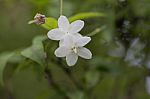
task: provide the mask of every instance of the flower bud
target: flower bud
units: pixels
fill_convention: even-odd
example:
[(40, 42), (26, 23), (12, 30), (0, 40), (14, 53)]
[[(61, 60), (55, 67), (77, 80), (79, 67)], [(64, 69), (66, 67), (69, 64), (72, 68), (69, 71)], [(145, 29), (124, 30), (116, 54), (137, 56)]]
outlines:
[(34, 23), (36, 23), (38, 25), (44, 24), (45, 23), (45, 19), (46, 19), (45, 15), (44, 15), (37, 13), (34, 18)]

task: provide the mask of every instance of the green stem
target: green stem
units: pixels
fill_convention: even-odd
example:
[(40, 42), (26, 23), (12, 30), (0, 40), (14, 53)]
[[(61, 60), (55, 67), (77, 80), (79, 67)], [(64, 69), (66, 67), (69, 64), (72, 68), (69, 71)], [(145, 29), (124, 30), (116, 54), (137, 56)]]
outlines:
[(76, 86), (79, 90), (83, 90), (84, 88), (83, 87), (76, 79), (72, 74), (71, 70), (68, 68), (66, 68), (64, 64), (63, 64), (61, 59), (59, 57), (56, 63), (57, 65), (58, 63), (58, 65), (66, 74), (69, 78), (71, 81), (72, 79), (72, 81)]
[(60, 15), (63, 15), (63, 0), (60, 0)]
[(86, 35), (89, 36), (90, 36), (90, 37), (95, 35), (99, 33), (104, 29), (107, 27), (104, 26), (100, 28), (97, 28), (92, 32)]
[(59, 93), (65, 97), (65, 99), (69, 99), (68, 95), (55, 83), (50, 70), (47, 68), (45, 68), (45, 71), (46, 77), (50, 86), (52, 86), (55, 90), (55, 91)]
[(53, 87), (55, 91), (59, 93), (65, 97), (65, 99), (70, 99), (68, 96), (61, 88), (54, 80), (50, 69), (48, 68), (48, 64), (49, 58), (48, 60), (48, 55), (46, 52), (45, 63), (46, 61), (46, 66), (44, 71), (45, 73), (46, 78), (48, 81), (49, 85)]
[(7, 85), (6, 88), (6, 95), (7, 99), (14, 99), (13, 94), (9, 87)]

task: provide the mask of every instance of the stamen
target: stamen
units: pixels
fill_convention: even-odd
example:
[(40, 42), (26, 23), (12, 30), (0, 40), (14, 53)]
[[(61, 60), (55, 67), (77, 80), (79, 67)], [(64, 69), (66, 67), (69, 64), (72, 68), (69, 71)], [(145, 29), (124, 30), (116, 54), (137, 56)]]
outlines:
[(73, 53), (77, 53), (77, 48), (75, 47), (74, 46), (72, 50), (75, 52)]

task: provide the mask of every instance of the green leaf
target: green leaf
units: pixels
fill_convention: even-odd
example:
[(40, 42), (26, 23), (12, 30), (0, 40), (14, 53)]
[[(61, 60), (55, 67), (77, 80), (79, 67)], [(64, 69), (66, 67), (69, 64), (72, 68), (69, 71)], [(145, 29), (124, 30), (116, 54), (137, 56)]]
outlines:
[(34, 38), (32, 46), (22, 51), (21, 54), (22, 55), (27, 58), (28, 58), (37, 63), (43, 66), (44, 64), (45, 66), (45, 57), (44, 48), (42, 42), (44, 40), (48, 37), (45, 36), (38, 36)]
[(98, 82), (100, 77), (99, 71), (93, 70), (92, 71), (88, 71), (85, 76), (87, 87), (88, 88), (94, 87)]
[(84, 19), (98, 17), (104, 17), (106, 15), (104, 13), (94, 12), (90, 12), (88, 13), (80, 13), (70, 17), (69, 20), (71, 22), (76, 21), (74, 20)]
[(9, 62), (12, 63), (20, 63), (26, 59), (20, 54), (20, 51), (15, 51), (12, 57), (14, 58), (9, 59)]
[(50, 30), (57, 27), (57, 20), (55, 18), (49, 17), (47, 18), (46, 19), (45, 24), (42, 24), (41, 26), (46, 29), (49, 30)]
[(14, 54), (15, 53), (4, 53), (0, 55), (0, 84), (3, 85), (4, 85), (3, 77), (3, 73), (6, 65), (8, 61)]
[(34, 5), (39, 6), (37, 7), (46, 6), (49, 2), (49, 0), (27, 0)]
[(70, 93), (67, 95), (71, 98), (69, 99), (85, 99), (85, 96), (83, 92), (81, 91), (75, 91), (77, 92)]

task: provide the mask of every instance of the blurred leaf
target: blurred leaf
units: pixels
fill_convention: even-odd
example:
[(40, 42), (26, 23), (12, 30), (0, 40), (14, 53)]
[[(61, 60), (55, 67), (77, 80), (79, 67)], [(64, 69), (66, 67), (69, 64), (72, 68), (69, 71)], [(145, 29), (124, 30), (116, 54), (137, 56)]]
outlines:
[(49, 2), (49, 0), (27, 0), (30, 2), (35, 5), (40, 6), (44, 6), (48, 4)]
[(71, 23), (72, 22), (76, 20), (83, 19), (84, 19), (98, 17), (104, 17), (106, 15), (103, 13), (94, 12), (91, 12), (87, 13), (80, 13), (70, 17), (69, 19)]
[[(101, 26), (103, 27), (97, 28), (92, 32), (86, 35), (89, 36), (94, 36), (102, 31), (107, 27), (105, 26)], [(103, 39), (103, 41), (104, 41), (104, 40)]]
[[(38, 95), (36, 99), (48, 99), (49, 96), (51, 96), (49, 95), (53, 93), (51, 90), (47, 90), (43, 92), (42, 92)], [(50, 92), (51, 92), (52, 93), (50, 93)]]
[(55, 18), (49, 17), (47, 18), (46, 19), (45, 24), (42, 24), (41, 26), (48, 30), (52, 29), (57, 27), (57, 20)]
[(46, 36), (38, 36), (34, 38), (32, 46), (22, 51), (21, 54), (25, 57), (30, 59), (39, 64), (43, 66), (45, 64), (45, 60), (43, 59), (45, 59), (45, 55), (43, 46), (42, 41), (46, 39)]
[(0, 82), (3, 86), (4, 83), (3, 78), (3, 73), (6, 65), (8, 61), (14, 54), (15, 53), (4, 53), (0, 55)]
[(93, 66), (89, 68), (93, 69), (97, 69), (98, 71), (108, 73), (109, 72), (115, 75), (121, 73), (122, 71), (121, 72), (122, 68), (120, 71), (120, 63), (119, 65), (120, 60), (118, 61), (114, 61), (117, 59), (113, 59), (109, 57), (105, 58), (106, 57), (95, 57), (90, 61), (90, 65)]
[(83, 92), (79, 91), (72, 93), (69, 94), (70, 99), (85, 99), (85, 96)]
[(23, 61), (24, 61), (25, 58), (19, 53), (21, 52), (15, 52), (12, 57), (14, 58), (9, 59), (9, 62), (12, 63), (19, 63)]
[(85, 76), (87, 87), (88, 88), (94, 87), (98, 82), (100, 77), (100, 75), (99, 71), (94, 70), (96, 71), (94, 71), (93, 69), (92, 71), (88, 71)]

